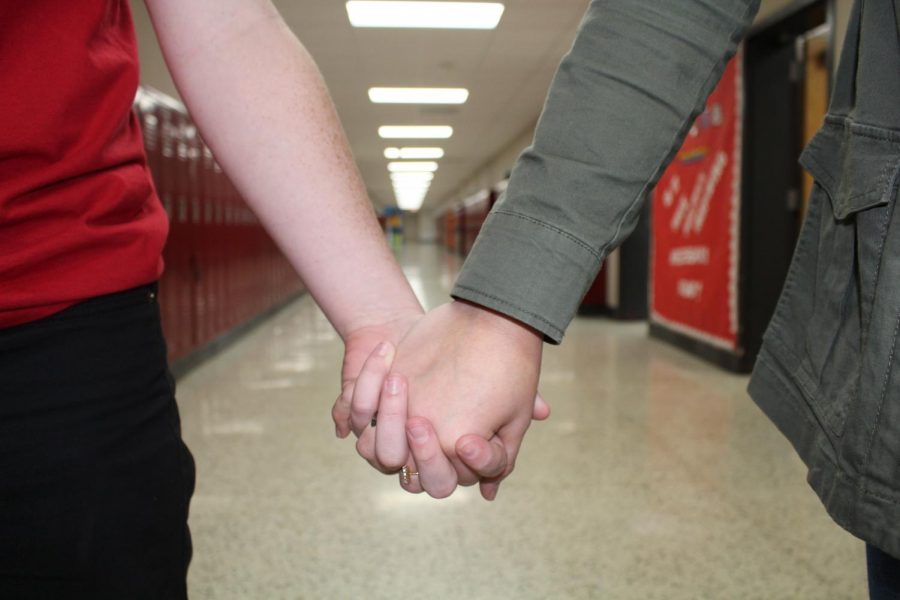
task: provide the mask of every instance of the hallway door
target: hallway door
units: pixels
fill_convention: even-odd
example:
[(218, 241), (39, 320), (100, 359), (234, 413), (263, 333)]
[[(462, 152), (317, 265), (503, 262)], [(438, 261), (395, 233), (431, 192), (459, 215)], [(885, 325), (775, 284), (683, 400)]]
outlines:
[(803, 0), (796, 3), (795, 8), (773, 17), (758, 26), (751, 32), (746, 45), (745, 173), (743, 189), (742, 234), (741, 337), (748, 366), (752, 364), (761, 344), (762, 336), (775, 309), (791, 260), (805, 209), (805, 199), (812, 182), (806, 181), (797, 160), (803, 147), (821, 124), (827, 105), (831, 41), (830, 2), (826, 0), (811, 1)]

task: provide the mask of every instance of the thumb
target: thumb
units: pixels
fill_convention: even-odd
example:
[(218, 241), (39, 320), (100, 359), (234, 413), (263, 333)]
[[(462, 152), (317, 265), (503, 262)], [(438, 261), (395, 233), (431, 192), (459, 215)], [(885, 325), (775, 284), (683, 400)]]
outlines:
[(549, 404), (544, 400), (540, 394), (537, 394), (534, 405), (532, 419), (540, 421), (546, 420), (550, 416), (551, 412)]
[(498, 477), (505, 472), (508, 462), (507, 452), (501, 440), (495, 435), (491, 440), (487, 440), (477, 435), (472, 434), (461, 437), (457, 442), (455, 448), (458, 457), (474, 472), (482, 479)]

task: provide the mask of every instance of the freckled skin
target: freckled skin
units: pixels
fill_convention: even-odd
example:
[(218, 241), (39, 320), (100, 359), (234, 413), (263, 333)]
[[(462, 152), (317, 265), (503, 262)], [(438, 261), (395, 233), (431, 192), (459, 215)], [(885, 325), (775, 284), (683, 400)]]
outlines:
[[(332, 102), (316, 65), (268, 0), (147, 0), (146, 4), (172, 75), (202, 134), (235, 185), (296, 268), (311, 293), (344, 339), (353, 331), (421, 313), (421, 309), (384, 239)], [(389, 339), (398, 341), (403, 331), (389, 331)]]

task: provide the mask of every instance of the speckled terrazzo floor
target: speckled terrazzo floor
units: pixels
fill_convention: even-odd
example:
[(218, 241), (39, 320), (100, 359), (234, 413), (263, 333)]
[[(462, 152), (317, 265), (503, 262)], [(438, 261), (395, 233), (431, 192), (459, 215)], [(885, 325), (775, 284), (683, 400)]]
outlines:
[[(576, 319), (561, 347), (547, 347), (541, 389), (555, 410), (552, 419), (530, 429), (517, 470), (492, 505), (481, 500), (474, 489), (463, 489), (444, 502), (404, 493), (393, 478), (378, 474), (356, 456), (352, 442), (335, 440), (329, 413), (337, 388), (342, 345), (311, 300), (303, 297), (178, 383), (185, 438), (198, 463), (198, 486), (190, 512), (195, 551), (189, 578), (192, 599), (622, 599), (853, 599), (866, 597), (863, 545), (832, 524), (805, 483), (805, 471), (791, 449), (744, 394), (746, 378), (729, 375), (649, 337), (645, 326), (590, 319)], [(406, 248), (399, 258), (425, 305), (443, 303), (460, 262), (434, 246)]]

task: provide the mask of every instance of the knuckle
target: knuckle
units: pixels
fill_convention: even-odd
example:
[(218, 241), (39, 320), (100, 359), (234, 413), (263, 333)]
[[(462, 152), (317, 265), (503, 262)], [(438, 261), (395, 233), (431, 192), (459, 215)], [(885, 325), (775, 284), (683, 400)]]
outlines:
[(368, 412), (359, 407), (354, 406), (350, 413), (351, 418), (355, 424), (360, 424), (370, 420), (369, 417)]
[(342, 387), (342, 390), (335, 403), (337, 405), (345, 406), (349, 408), (351, 404), (353, 396), (355, 389), (355, 385), (351, 384)]
[(365, 388), (361, 389), (358, 388), (352, 398), (351, 402), (351, 406), (355, 409), (367, 410), (368, 409), (375, 406), (378, 402), (378, 394), (366, 393)]
[(357, 453), (366, 460), (371, 462), (374, 458), (373, 454), (369, 445), (363, 438), (358, 438), (355, 445)]
[(415, 458), (416, 463), (423, 466), (431, 466), (436, 462), (437, 456), (436, 452), (433, 448), (427, 447), (421, 447), (413, 450), (413, 454)]
[(401, 407), (393, 406), (389, 403), (382, 403), (379, 409), (379, 419), (388, 419), (403, 420), (405, 416)]
[(508, 466), (507, 461), (502, 457), (491, 462), (485, 469), (485, 473), (489, 476), (493, 477), (499, 475), (503, 473), (507, 470)]
[(382, 465), (388, 470), (392, 471), (397, 471), (405, 465), (407, 456), (402, 456), (398, 453), (393, 451), (384, 451), (376, 449), (376, 455), (379, 462)]

